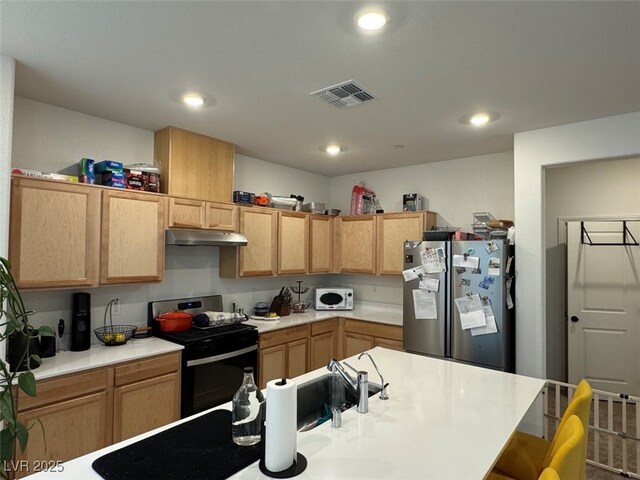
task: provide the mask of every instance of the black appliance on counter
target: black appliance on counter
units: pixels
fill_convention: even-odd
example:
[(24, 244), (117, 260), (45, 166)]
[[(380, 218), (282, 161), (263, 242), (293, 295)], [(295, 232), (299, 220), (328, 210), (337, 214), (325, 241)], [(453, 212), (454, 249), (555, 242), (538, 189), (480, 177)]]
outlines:
[(90, 293), (73, 293), (71, 325), (71, 338), (70, 351), (84, 351), (89, 349), (91, 344), (91, 324), (90, 301)]
[(196, 314), (208, 311), (223, 312), (222, 295), (209, 296), (148, 302), (148, 324), (152, 329), (155, 336), (184, 346), (182, 353), (181, 390), (181, 419), (231, 400), (234, 394), (242, 383), (244, 367), (253, 367), (257, 373), (258, 353), (258, 333), (255, 326), (242, 323), (212, 327), (200, 327), (194, 326), (188, 330), (180, 332), (162, 332), (154, 319), (164, 312), (179, 311)]

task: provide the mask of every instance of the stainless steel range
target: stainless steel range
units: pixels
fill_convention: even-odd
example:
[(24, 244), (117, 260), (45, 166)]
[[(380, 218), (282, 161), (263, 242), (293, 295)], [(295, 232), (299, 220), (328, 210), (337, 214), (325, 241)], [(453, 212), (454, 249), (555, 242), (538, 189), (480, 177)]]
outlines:
[(218, 295), (148, 302), (148, 325), (152, 327), (155, 336), (184, 346), (182, 353), (181, 394), (181, 417), (183, 418), (231, 400), (243, 380), (243, 368), (251, 365), (257, 373), (258, 345), (258, 333), (256, 327), (243, 323), (203, 328), (194, 327), (183, 332), (162, 332), (154, 318), (163, 313), (173, 311), (182, 311), (195, 314), (206, 312), (222, 312), (222, 297)]

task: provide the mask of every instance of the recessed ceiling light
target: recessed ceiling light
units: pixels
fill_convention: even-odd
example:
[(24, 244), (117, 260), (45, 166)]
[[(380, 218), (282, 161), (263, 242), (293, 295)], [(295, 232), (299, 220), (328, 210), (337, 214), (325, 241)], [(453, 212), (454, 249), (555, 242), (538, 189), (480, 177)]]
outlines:
[(472, 115), (469, 119), (469, 123), (474, 126), (478, 127), (483, 126), (490, 122), (492, 120), (492, 116), (486, 113), (479, 113)]
[(198, 107), (203, 106), (205, 102), (203, 97), (201, 95), (195, 94), (187, 94), (182, 97), (183, 102), (189, 106), (194, 107)]
[(378, 9), (365, 9), (359, 13), (357, 19), (357, 23), (360, 28), (367, 31), (373, 31), (381, 29), (385, 25), (389, 19), (388, 15), (384, 10)]
[(338, 154), (342, 151), (342, 148), (340, 146), (333, 144), (331, 145), (330, 145), (325, 148), (325, 152), (329, 154), (330, 155), (334, 156)]

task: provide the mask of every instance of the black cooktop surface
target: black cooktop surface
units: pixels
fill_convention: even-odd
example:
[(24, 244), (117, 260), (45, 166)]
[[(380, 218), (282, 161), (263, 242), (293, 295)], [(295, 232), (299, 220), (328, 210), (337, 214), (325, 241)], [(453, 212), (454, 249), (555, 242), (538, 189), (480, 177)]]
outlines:
[(189, 345), (231, 334), (249, 332), (258, 328), (254, 326), (242, 323), (235, 324), (203, 329), (197, 328), (192, 328), (186, 331), (180, 332), (168, 332), (156, 331), (155, 335), (161, 338), (183, 345)]

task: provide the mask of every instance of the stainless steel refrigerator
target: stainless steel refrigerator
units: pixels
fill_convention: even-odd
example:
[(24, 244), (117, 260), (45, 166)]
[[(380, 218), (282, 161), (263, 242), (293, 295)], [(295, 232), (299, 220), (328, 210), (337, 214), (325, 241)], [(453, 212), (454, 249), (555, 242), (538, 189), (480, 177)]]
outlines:
[[(513, 249), (505, 240), (497, 240), (451, 241), (406, 241), (404, 247), (404, 276), (403, 320), (404, 350), (411, 352), (445, 358), (514, 373), (515, 365), (515, 311), (513, 307), (514, 277)], [(475, 322), (481, 319), (487, 323), (483, 326)]]

